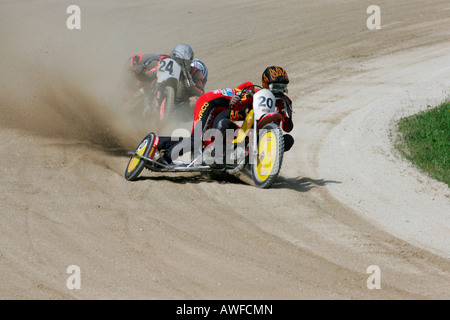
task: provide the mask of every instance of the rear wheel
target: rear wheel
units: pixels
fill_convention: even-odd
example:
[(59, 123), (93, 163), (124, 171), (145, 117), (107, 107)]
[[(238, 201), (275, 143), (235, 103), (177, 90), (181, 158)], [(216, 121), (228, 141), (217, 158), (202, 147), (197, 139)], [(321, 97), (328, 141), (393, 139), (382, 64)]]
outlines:
[[(130, 159), (127, 166), (125, 173), (125, 180), (132, 181), (136, 180), (144, 168), (145, 166), (145, 161), (140, 157), (134, 154)], [(146, 157), (148, 157), (151, 152), (155, 152), (152, 150), (153, 144), (155, 137), (155, 133), (150, 133), (142, 140), (135, 152), (137, 154)]]
[(259, 132), (259, 137), (257, 147), (257, 155), (251, 166), (252, 172), (252, 178), (255, 185), (260, 188), (269, 188), (277, 178), (281, 167), (284, 151), (284, 142), (282, 132), (279, 126), (273, 123), (269, 123), (262, 128)]

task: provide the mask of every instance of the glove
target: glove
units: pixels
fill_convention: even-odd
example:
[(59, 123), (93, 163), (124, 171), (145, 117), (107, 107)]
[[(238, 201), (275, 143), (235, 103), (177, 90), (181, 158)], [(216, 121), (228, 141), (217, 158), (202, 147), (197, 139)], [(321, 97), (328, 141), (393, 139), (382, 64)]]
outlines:
[(236, 105), (237, 104), (241, 102), (241, 96), (238, 94), (236, 94), (231, 100), (229, 105), (232, 110)]
[(144, 65), (140, 64), (136, 65), (132, 67), (132, 71), (137, 75), (141, 74), (144, 70), (145, 69)]
[(283, 105), (282, 112), (283, 117), (291, 118), (292, 116), (293, 111), (292, 108), (292, 103), (290, 99), (286, 96), (284, 96), (282, 97)]

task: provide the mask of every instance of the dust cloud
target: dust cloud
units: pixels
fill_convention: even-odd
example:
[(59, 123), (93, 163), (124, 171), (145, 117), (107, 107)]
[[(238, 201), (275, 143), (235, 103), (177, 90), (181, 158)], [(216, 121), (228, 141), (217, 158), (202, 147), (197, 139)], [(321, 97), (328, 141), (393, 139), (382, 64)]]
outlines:
[[(135, 53), (126, 49), (129, 32), (120, 20), (108, 21), (87, 17), (83, 19), (88, 25), (78, 30), (69, 30), (66, 25), (66, 20), (69, 16), (66, 12), (67, 5), (64, 1), (46, 11), (38, 10), (38, 4), (30, 3), (25, 10), (15, 11), (12, 4), (4, 4), (0, 18), (1, 41), (4, 45), (0, 52), (0, 68), (2, 72), (0, 79), (0, 122), (2, 126), (25, 131), (26, 134), (80, 140), (107, 148), (121, 148), (125, 149), (134, 147), (137, 141), (154, 128), (140, 119), (132, 117), (128, 109), (118, 97), (117, 92), (121, 90), (120, 80), (123, 76), (126, 59)], [(81, 11), (87, 15), (101, 15), (100, 8), (91, 5), (88, 10)], [(107, 28), (109, 37), (104, 35)]]

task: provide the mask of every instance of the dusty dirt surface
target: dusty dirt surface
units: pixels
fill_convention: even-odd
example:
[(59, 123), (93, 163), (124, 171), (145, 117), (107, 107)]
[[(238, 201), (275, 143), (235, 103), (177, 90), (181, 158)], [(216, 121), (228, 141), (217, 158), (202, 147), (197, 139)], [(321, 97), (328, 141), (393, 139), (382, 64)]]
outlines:
[[(76, 1), (81, 10), (81, 30), (69, 30), (66, 26), (68, 1), (1, 1), (0, 6), (0, 139), (0, 205), (0, 299), (432, 299), (450, 299), (449, 188), (425, 177), (396, 155), (392, 147), (395, 119), (424, 109), (447, 98), (450, 90), (450, 3), (446, 0), (420, 1), (376, 1), (381, 10), (381, 30), (369, 30), (365, 24), (370, 15), (365, 11), (373, 1), (230, 1), (214, 2), (203, 0), (150, 2), (146, 1)], [(231, 87), (245, 81), (259, 82), (265, 66), (282, 65), (290, 74), (289, 94), (295, 105), (295, 146), (286, 153), (281, 174), (271, 189), (261, 190), (236, 179), (217, 180), (194, 174), (153, 174), (146, 170), (137, 182), (127, 182), (124, 178), (128, 150), (133, 150), (151, 127), (138, 125), (109, 99), (127, 57), (141, 52), (168, 53), (179, 42), (191, 43), (196, 55), (209, 66), (208, 90)], [(69, 265), (80, 266), (82, 288), (70, 290), (67, 286)], [(374, 264), (380, 268), (381, 289), (369, 289), (367, 269)], [(184, 122), (173, 126), (189, 128), (189, 114)]]

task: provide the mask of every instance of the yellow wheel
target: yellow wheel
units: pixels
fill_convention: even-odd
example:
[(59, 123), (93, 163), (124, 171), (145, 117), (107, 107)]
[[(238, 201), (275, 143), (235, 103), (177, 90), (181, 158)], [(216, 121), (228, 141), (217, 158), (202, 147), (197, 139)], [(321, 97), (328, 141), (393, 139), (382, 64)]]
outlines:
[[(136, 180), (139, 175), (145, 167), (145, 161), (140, 157), (136, 155), (132, 155), (129, 161), (125, 172), (125, 176), (126, 180), (131, 181)], [(135, 152), (137, 154), (146, 157), (152, 152), (153, 154), (154, 150), (152, 150), (154, 138), (155, 138), (155, 133), (151, 133), (145, 137), (141, 142)]]
[(284, 150), (284, 142), (281, 129), (275, 123), (269, 123), (260, 130), (258, 139), (256, 159), (253, 160), (252, 167), (252, 175), (253, 181), (258, 188), (269, 188), (278, 176), (282, 162)]

